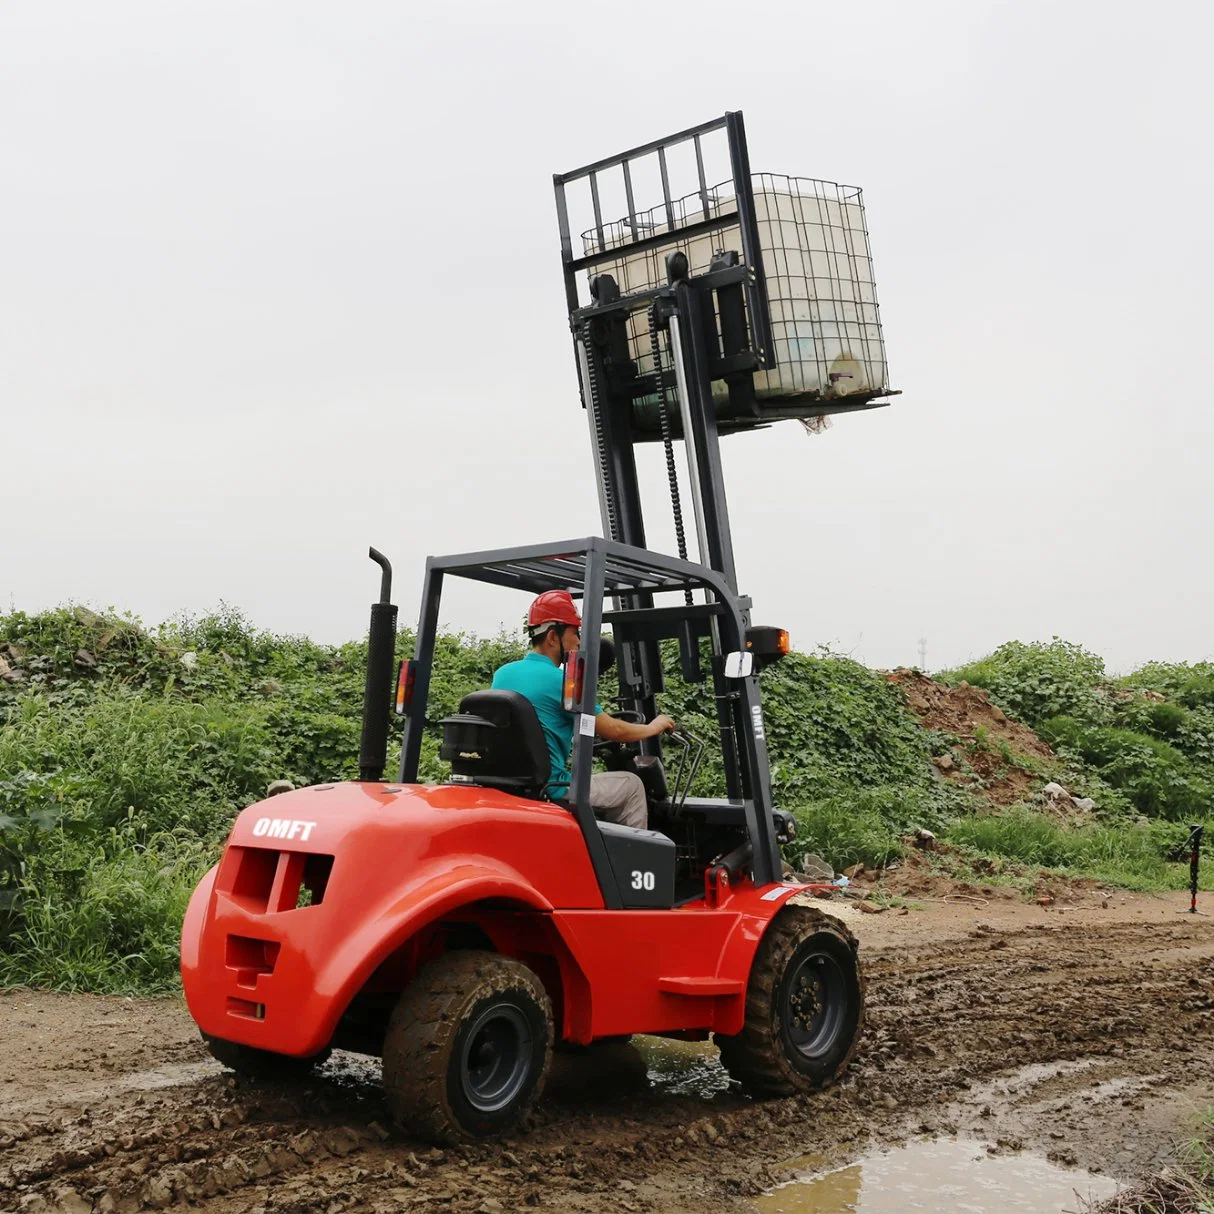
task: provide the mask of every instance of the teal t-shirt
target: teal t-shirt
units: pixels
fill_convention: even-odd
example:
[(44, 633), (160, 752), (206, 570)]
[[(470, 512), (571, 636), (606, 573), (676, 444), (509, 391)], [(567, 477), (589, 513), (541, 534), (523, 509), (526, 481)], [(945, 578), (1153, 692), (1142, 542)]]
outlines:
[[(574, 725), (577, 714), (568, 712), (563, 707), (563, 671), (543, 654), (532, 651), (523, 658), (500, 667), (493, 676), (492, 689), (518, 692), (529, 700), (535, 708), (549, 751), (551, 768), (548, 795), (554, 798), (566, 796), (570, 776), (568, 765), (571, 754)], [(602, 708), (595, 704), (596, 715)]]

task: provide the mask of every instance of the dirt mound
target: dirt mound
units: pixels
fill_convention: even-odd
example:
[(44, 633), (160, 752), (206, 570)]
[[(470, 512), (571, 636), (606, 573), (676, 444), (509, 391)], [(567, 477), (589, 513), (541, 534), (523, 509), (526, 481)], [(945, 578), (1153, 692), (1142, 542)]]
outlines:
[(1045, 769), (1056, 761), (1053, 751), (1033, 730), (1010, 717), (990, 701), (987, 691), (964, 682), (954, 686), (936, 682), (917, 670), (902, 668), (886, 673), (885, 677), (901, 689), (907, 702), (925, 728), (956, 736), (961, 744), (942, 750), (932, 761), (942, 777), (972, 789), (999, 806), (1010, 805), (1038, 791), (1048, 778)]
[(1018, 903), (1026, 899), (1046, 907), (1056, 906), (1100, 905), (1108, 901), (1107, 887), (1095, 879), (1068, 876), (1001, 858), (971, 855), (934, 839), (929, 848), (909, 838), (904, 856), (879, 871), (862, 870), (853, 880), (850, 888), (854, 893), (880, 901), (895, 900), (949, 901), (977, 906), (989, 903)]
[(1054, 758), (1052, 749), (1030, 728), (1008, 716), (991, 701), (987, 692), (964, 681), (954, 686), (937, 682), (919, 671), (903, 668), (886, 673), (886, 678), (902, 689), (909, 704), (919, 716), (924, 727), (954, 734), (964, 739), (974, 739), (982, 729), (991, 738), (1004, 740), (1019, 753), (1047, 760)]

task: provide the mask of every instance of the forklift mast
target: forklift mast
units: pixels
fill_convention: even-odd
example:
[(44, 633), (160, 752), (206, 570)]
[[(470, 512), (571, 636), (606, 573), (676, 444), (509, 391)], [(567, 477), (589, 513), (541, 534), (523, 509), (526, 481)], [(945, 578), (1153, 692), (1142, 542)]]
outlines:
[[(884, 360), (859, 190), (761, 175), (762, 192), (757, 206), (742, 113), (730, 112), (720, 118), (554, 177), (566, 297), (583, 402), (594, 452), (603, 535), (611, 541), (641, 549), (648, 547), (635, 450), (639, 442), (663, 442), (678, 558), (689, 559), (674, 441), (682, 438), (700, 563), (719, 574), (734, 598), (745, 629), (751, 632), (750, 599), (740, 598), (719, 444), (722, 434), (759, 429), (780, 421), (876, 407), (886, 395)], [(660, 658), (652, 629), (626, 627), (653, 607), (653, 595), (639, 593), (615, 600), (619, 679), (624, 706), (651, 718), (662, 686)], [(714, 654), (712, 669), (729, 797), (743, 797), (757, 782), (765, 786), (759, 798), (770, 805), (767, 771), (742, 773), (731, 705), (738, 684), (727, 679), (715, 618), (709, 620)], [(686, 594), (690, 614), (678, 629), (683, 677), (690, 682), (703, 681), (691, 591)], [(774, 331), (763, 247), (776, 259), (781, 314)], [(585, 226), (574, 249), (574, 205)], [(678, 163), (687, 171), (684, 194), (673, 174)], [(818, 234), (810, 241), (786, 235), (812, 229)], [(604, 217), (612, 205), (625, 211), (617, 221)], [(656, 739), (641, 744), (651, 754), (660, 748)], [(828, 347), (838, 355), (827, 364), (821, 351)], [(780, 368), (780, 350), (792, 366)]]
[[(736, 577), (712, 396), (712, 379), (728, 376), (729, 390), (750, 413), (746, 390), (755, 370), (771, 365), (770, 322), (742, 114), (732, 114), (554, 178), (567, 302), (581, 386), (596, 462), (601, 516), (605, 537), (641, 548), (647, 546), (634, 451), (635, 444), (655, 438), (639, 427), (635, 401), (656, 399), (659, 435), (666, 447), (679, 558), (688, 559), (680, 498), (671, 445), (676, 432), (684, 438), (701, 563), (723, 574), (736, 593)], [(685, 143), (695, 148), (699, 206), (689, 211), (683, 199), (672, 199), (668, 155)], [(650, 155), (657, 158), (663, 197), (659, 213), (637, 211), (632, 166)], [(710, 195), (704, 160), (704, 138), (722, 129), (726, 132), (731, 180)], [(589, 187), (595, 226), (581, 237), (585, 251), (575, 256), (569, 218), (569, 188), (582, 181)], [(600, 187), (604, 178), (617, 171), (623, 179), (628, 216), (617, 223), (604, 225)], [(594, 271), (640, 254), (653, 269), (651, 280), (630, 291), (611, 274)], [(705, 272), (693, 275), (683, 245), (701, 235), (721, 238), (722, 250)], [(650, 364), (644, 370), (631, 356), (630, 337), (642, 322), (648, 329)], [(586, 273), (592, 301), (581, 304), (577, 276)], [(726, 191), (732, 193), (731, 206), (716, 202)]]

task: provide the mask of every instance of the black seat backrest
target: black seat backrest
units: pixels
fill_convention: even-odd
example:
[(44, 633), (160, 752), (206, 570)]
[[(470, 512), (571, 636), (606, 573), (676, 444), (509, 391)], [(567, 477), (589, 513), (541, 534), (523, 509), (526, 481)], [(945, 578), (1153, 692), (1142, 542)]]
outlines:
[(469, 694), (461, 700), (458, 714), (442, 719), (443, 737), (439, 758), (451, 763), (453, 781), (494, 788), (520, 795), (541, 798), (550, 777), (550, 759), (547, 744), (533, 704), (518, 692), (487, 689)]

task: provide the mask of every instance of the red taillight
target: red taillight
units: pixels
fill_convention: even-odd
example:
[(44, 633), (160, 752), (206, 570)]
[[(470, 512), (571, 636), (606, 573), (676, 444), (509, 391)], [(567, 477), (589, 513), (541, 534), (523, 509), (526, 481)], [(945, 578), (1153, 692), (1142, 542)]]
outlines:
[(577, 649), (566, 652), (564, 666), (562, 703), (565, 711), (573, 712), (578, 710), (582, 699), (585, 661)]
[(399, 664), (395, 695), (394, 710), (396, 715), (403, 716), (409, 708), (412, 699), (416, 670), (416, 663), (411, 660), (405, 660)]

